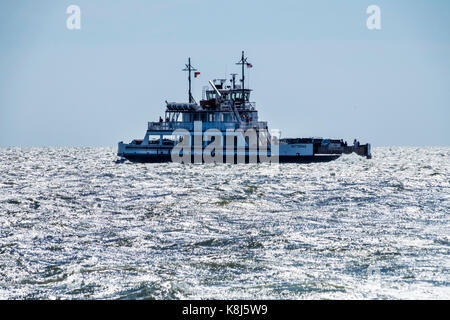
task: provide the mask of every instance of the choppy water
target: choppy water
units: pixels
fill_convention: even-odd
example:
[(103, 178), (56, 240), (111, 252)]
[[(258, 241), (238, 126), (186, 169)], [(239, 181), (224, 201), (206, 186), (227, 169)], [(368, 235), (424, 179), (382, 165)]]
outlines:
[(326, 164), (240, 165), (199, 165), (115, 163), (115, 148), (0, 148), (0, 299), (39, 298), (112, 298), (196, 299), (201, 298), (245, 299), (364, 298), (450, 298), (450, 223), (450, 148), (374, 148), (372, 161), (353, 155)]

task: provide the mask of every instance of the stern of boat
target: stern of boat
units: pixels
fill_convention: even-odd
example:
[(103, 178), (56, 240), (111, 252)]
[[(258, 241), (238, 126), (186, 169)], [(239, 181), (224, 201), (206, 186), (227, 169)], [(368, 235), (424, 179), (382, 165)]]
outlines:
[(117, 155), (121, 157), (125, 156), (124, 155), (125, 145), (123, 142), (124, 141), (122, 141), (118, 143), (118, 150)]

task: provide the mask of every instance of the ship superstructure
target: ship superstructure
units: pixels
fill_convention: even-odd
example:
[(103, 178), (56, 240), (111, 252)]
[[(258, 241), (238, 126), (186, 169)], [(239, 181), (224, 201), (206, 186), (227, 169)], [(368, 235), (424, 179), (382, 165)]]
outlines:
[(259, 120), (255, 103), (250, 100), (252, 89), (244, 87), (245, 79), (245, 68), (252, 67), (242, 51), (242, 58), (237, 64), (242, 66), (242, 74), (238, 85), (235, 74), (231, 74), (231, 79), (215, 79), (209, 81), (210, 87), (204, 90), (202, 99), (197, 103), (191, 93), (191, 72), (196, 76), (200, 74), (191, 64), (190, 57), (184, 71), (188, 72), (189, 89), (188, 94), (188, 103), (167, 102), (164, 117), (160, 117), (158, 122), (149, 122), (147, 130), (143, 139), (135, 139), (129, 145), (119, 141), (118, 150), (118, 156), (137, 162), (217, 162), (221, 163), (230, 162), (234, 163), (271, 162), (305, 162), (328, 161), (336, 159), (343, 153), (355, 152), (360, 155), (370, 158), (370, 144), (348, 146), (341, 140), (309, 138), (281, 139), (269, 131), (267, 122)]

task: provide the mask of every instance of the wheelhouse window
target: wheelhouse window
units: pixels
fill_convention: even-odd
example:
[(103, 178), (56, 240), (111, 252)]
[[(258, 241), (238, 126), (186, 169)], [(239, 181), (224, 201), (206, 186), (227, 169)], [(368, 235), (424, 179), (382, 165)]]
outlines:
[(213, 91), (207, 91), (206, 94), (206, 99), (208, 100), (217, 98), (216, 97), (216, 93)]
[[(235, 100), (242, 100), (242, 91), (237, 91), (232, 93), (232, 99)], [(249, 92), (247, 91), (245, 92), (244, 93), (245, 101), (248, 101), (249, 99)]]

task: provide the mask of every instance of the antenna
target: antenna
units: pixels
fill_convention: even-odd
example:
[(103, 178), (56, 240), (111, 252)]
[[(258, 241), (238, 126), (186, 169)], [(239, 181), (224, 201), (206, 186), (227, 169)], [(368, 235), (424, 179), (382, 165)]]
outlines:
[(188, 76), (189, 88), (188, 95), (189, 95), (188, 99), (189, 103), (193, 103), (194, 100), (191, 93), (191, 71), (196, 71), (198, 70), (192, 67), (190, 60), (190, 56), (188, 59), (188, 64), (184, 65), (187, 67), (181, 71), (188, 71)]

